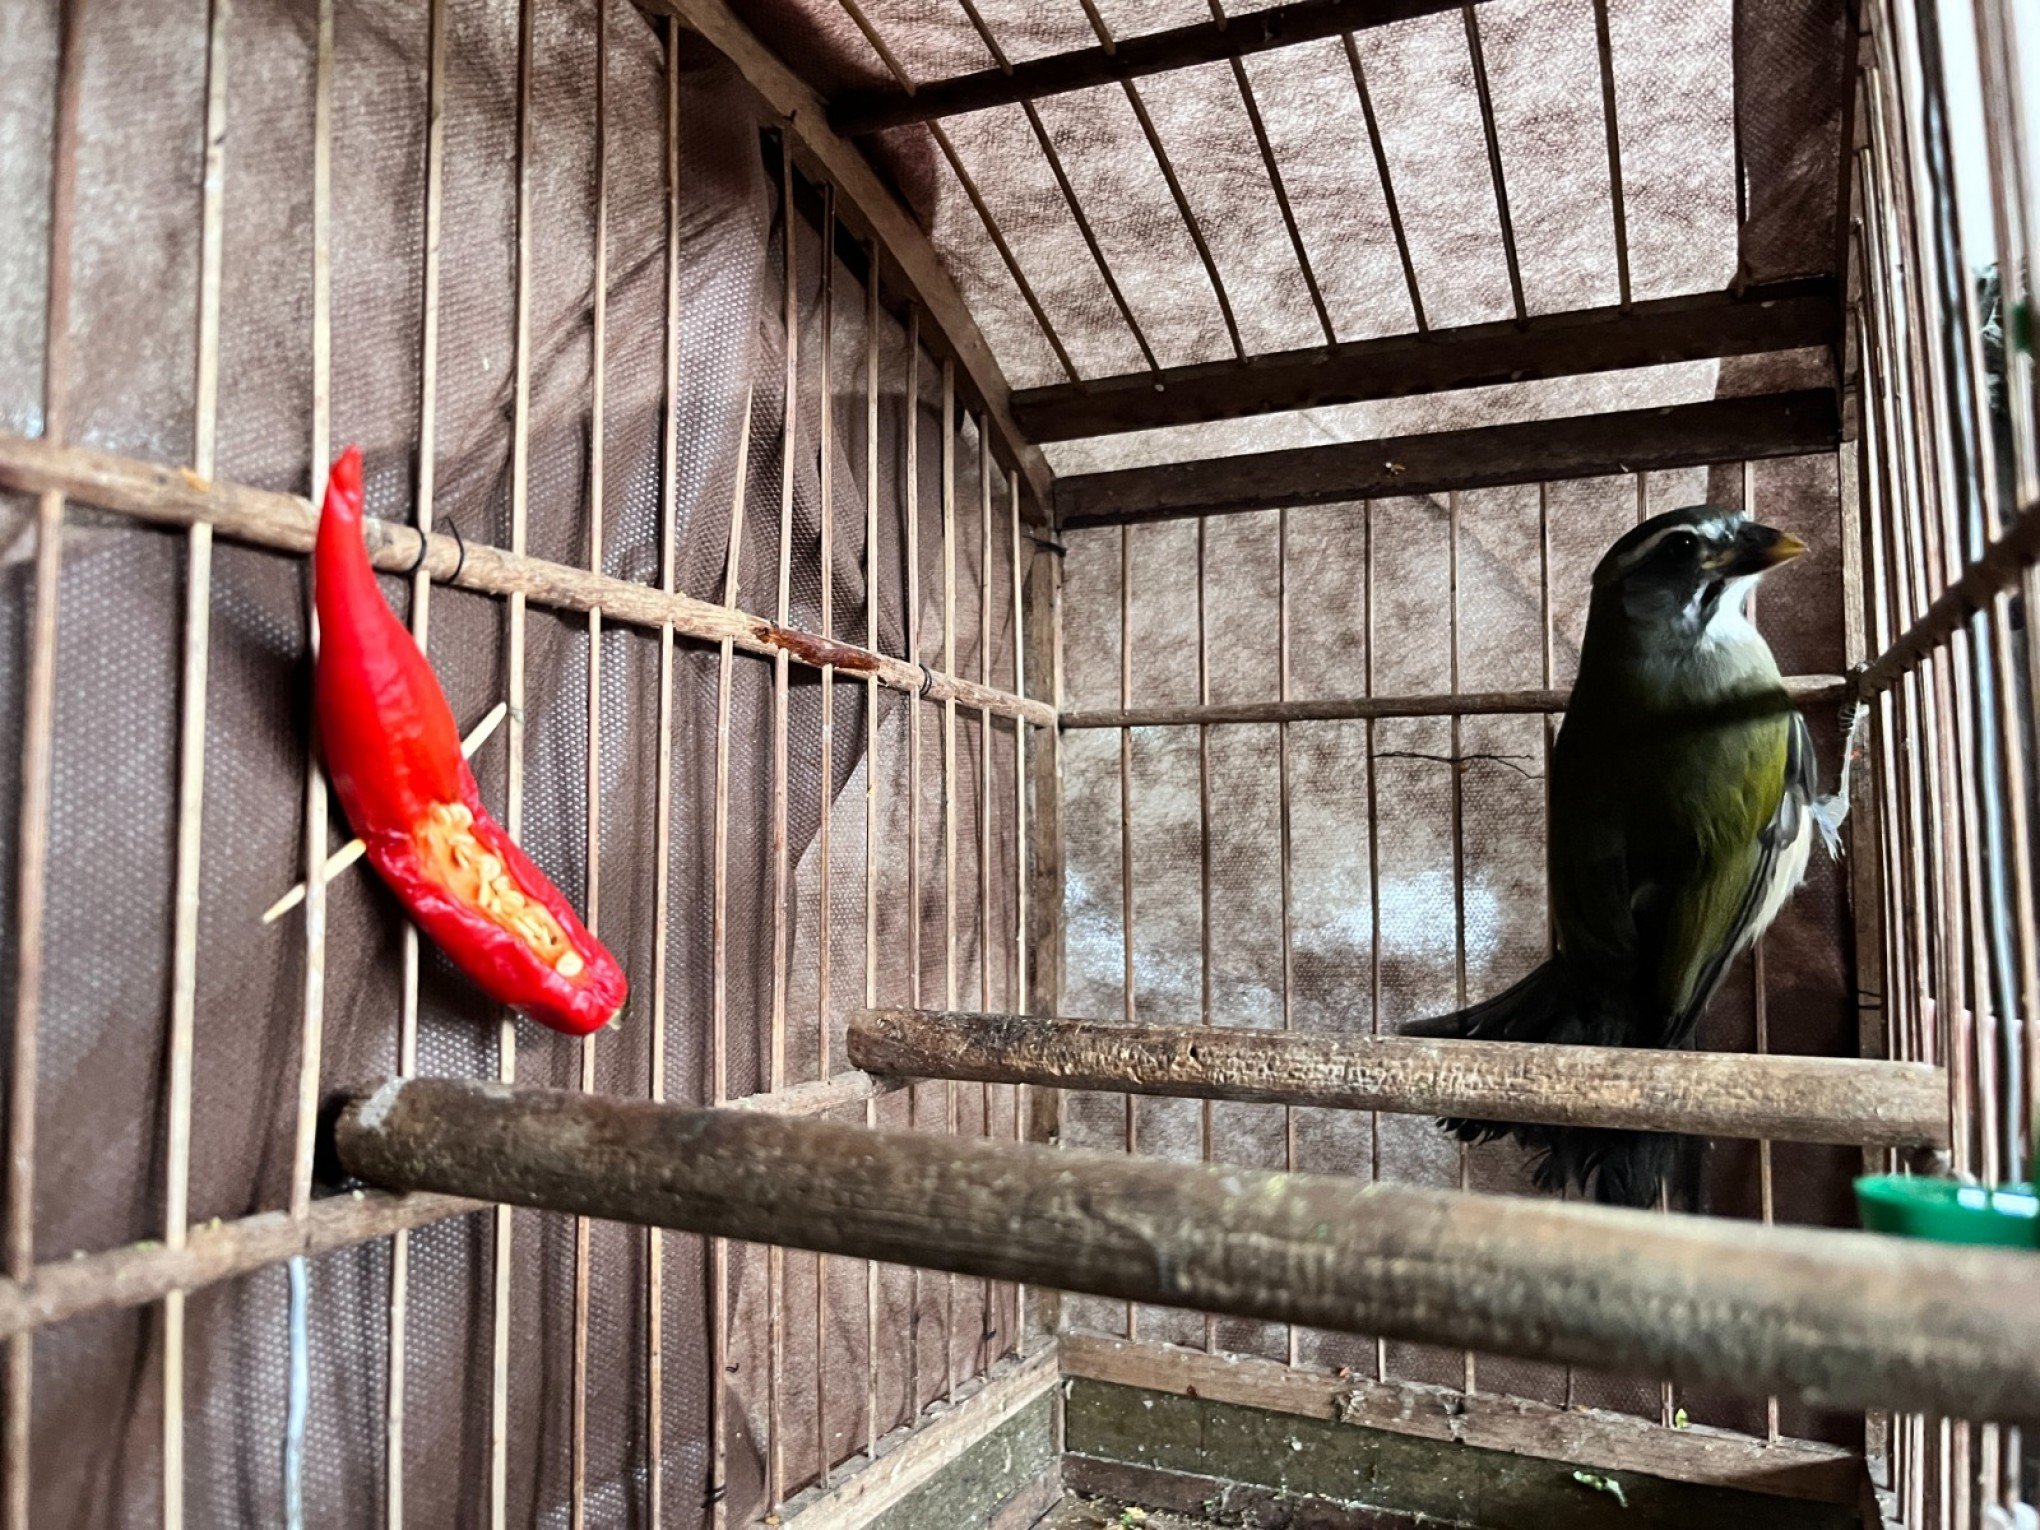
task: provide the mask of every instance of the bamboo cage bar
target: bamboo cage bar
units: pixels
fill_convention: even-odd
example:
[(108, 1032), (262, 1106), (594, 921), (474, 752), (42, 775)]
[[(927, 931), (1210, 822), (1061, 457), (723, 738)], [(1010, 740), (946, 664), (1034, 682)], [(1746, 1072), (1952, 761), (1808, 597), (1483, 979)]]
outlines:
[[(418, 567), (437, 583), (582, 614), (599, 607), (606, 619), (656, 632), (670, 622), (676, 634), (770, 658), (781, 652), (805, 666), (870, 677), (888, 688), (1053, 727), (1054, 708), (847, 643), (832, 641), (732, 607), (687, 596), (435, 532), (423, 542), (412, 528), (370, 518), (364, 522), (372, 561), (385, 572), (407, 573)], [(229, 539), (287, 553), (309, 554), (317, 519), (307, 499), (226, 484), (208, 484), (180, 470), (0, 432), (0, 488), (65, 494), (78, 503), (158, 524), (187, 525), (204, 520)]]
[(1649, 1370), (1759, 1396), (1769, 1389), (1839, 1407), (1904, 1407), (2013, 1420), (2039, 1418), (2040, 1276), (2026, 1255), (1840, 1232), (1774, 1228), (1410, 1187), (925, 1136), (457, 1080), (389, 1080), (346, 1097), (336, 1117), (334, 1148), (344, 1170), (378, 1183), (472, 1193), (517, 1204), (1031, 1282), (1122, 1298), (1573, 1363)]
[[(833, 187), (825, 187), (819, 231), (817, 318), (818, 342), (817, 368), (822, 399), (817, 408), (820, 522), (817, 564), (821, 574), (819, 622), (824, 639), (834, 639), (834, 411), (829, 402), (833, 387), (834, 270), (835, 224)], [(818, 872), (817, 907), (824, 912), (816, 932), (816, 998), (817, 1078), (827, 1079), (831, 1071), (832, 835), (836, 789), (834, 774), (834, 666), (824, 665), (820, 677), (820, 720), (816, 751), (820, 804), (816, 843)], [(829, 1313), (827, 1260), (818, 1256), (815, 1267), (815, 1346), (814, 1439), (820, 1482), (827, 1485), (834, 1463), (827, 1432)]]
[[(57, 655), (66, 501), (62, 490), (51, 485), (36, 492), (32, 593), (25, 634), (28, 652), (18, 745), (20, 766), (15, 875), (14, 986), (6, 1084), (5, 1271), (13, 1282), (29, 1278), (37, 1268), (35, 1215), (37, 1084), (48, 906)], [(72, 347), (72, 256), (75, 228), (86, 0), (60, 9), (51, 152), (47, 310), (43, 339), (43, 426), (47, 440), (60, 443), (69, 431)], [(0, 1517), (6, 1530), (30, 1530), (35, 1357), (32, 1337), (25, 1333), (8, 1338), (2, 1437), (0, 1443)]]
[[(943, 991), (946, 1005), (956, 1005), (958, 990), (958, 760), (955, 706), (945, 701), (941, 711), (940, 757), (942, 846)], [(957, 517), (956, 452), (959, 422), (955, 409), (954, 366), (945, 361), (941, 374), (940, 529), (942, 652), (945, 671), (955, 667)], [(951, 1271), (944, 1282), (943, 1351), (944, 1400), (953, 1403), (958, 1376), (956, 1371), (957, 1277)], [(959, 1131), (958, 1089), (954, 1080), (943, 1080), (944, 1132), (953, 1139)]]
[[(1501, 691), (1355, 697), (1196, 705), (1152, 705), (1063, 712), (1059, 724), (1064, 729), (1131, 728), (1333, 720), (1562, 713), (1571, 693), (1567, 689), (1537, 688)], [(1850, 693), (1850, 680), (1842, 676), (1816, 674), (1785, 677), (1784, 686), (1791, 706), (1802, 707), (1838, 702)]]
[[(422, 538), (431, 535), (436, 507), (438, 438), (438, 354), (445, 160), (444, 110), (447, 87), (447, 0), (430, 0), (427, 10), (427, 81), (424, 232), (415, 526)], [(406, 1524), (405, 1413), (409, 1377), (410, 1229), (401, 1227), (392, 1234), (388, 1318), (388, 1379), (384, 1404), (385, 1524), (399, 1530)], [(398, 1072), (407, 1076), (417, 1072), (421, 962), (418, 930), (407, 921), (400, 936), (400, 989), (398, 1023)], [(421, 568), (410, 580), (410, 628), (421, 653), (430, 656), (430, 581)], [(210, 465), (196, 465), (201, 477), (213, 477)]]
[[(879, 339), (879, 245), (870, 246), (869, 275), (865, 290), (864, 443), (865, 542), (862, 570), (866, 586), (865, 615), (866, 647), (876, 651), (878, 628), (878, 562), (879, 492), (878, 448), (881, 399)], [(879, 797), (878, 782), (879, 694), (876, 680), (865, 680), (863, 914), (863, 993), (866, 1006), (876, 1003), (877, 973)], [(879, 1379), (879, 1272), (875, 1262), (866, 1260), (863, 1269), (866, 1362), (864, 1399), (866, 1454), (875, 1458), (879, 1435), (877, 1420)], [(863, 1120), (868, 1129), (877, 1125), (875, 1103), (866, 1101)]]
[[(593, 270), (591, 280), (590, 384), (587, 474), (588, 569), (599, 577), (604, 568), (605, 454), (606, 449), (609, 155), (608, 146), (608, 23), (606, 10), (598, 6), (595, 18)], [(570, 1480), (569, 1530), (585, 1530), (587, 1515), (589, 1358), (593, 1227), (587, 1218), (577, 1218), (573, 1230)], [(586, 624), (586, 702), (583, 777), (584, 922), (591, 936), (600, 937), (602, 785), (602, 612), (599, 603), (588, 610)], [(581, 1037), (579, 1086), (585, 1094), (596, 1089), (598, 1032)]]
[(1831, 346), (1837, 339), (1841, 311), (1835, 281), (1824, 276), (1753, 285), (1740, 292), (1703, 293), (1637, 302), (1628, 308), (1602, 307), (1503, 320), (1253, 356), (1250, 369), (1222, 360), (1018, 390), (1011, 401), (1017, 426), (1036, 442), (1063, 440), (1347, 403), (1663, 364)]
[(1055, 489), (1059, 529), (1066, 532), (1107, 525), (1448, 492), (1465, 489), (1831, 452), (1841, 436), (1833, 392), (1814, 389), (1307, 447), (1060, 477)]
[[(775, 1094), (787, 1084), (789, 954), (789, 797), (790, 793), (789, 664), (783, 651), (774, 656), (770, 726), (770, 799), (769, 840), (771, 865), (770, 962), (768, 982), (767, 1088)], [(798, 451), (800, 322), (797, 259), (797, 222), (790, 134), (779, 132), (782, 346), (782, 393), (775, 617), (782, 625), (790, 619), (795, 458)], [(766, 1311), (767, 1335), (765, 1473), (766, 1504), (776, 1514), (785, 1498), (785, 1250), (776, 1246), (767, 1250)]]
[[(662, 148), (666, 183), (662, 358), (665, 413), (660, 439), (659, 516), (659, 589), (670, 596), (676, 588), (678, 545), (677, 433), (680, 368), (680, 106), (678, 44), (680, 28), (669, 20), (662, 39), (661, 64), (664, 104)], [(673, 868), (674, 626), (666, 620), (659, 627), (656, 718), (657, 739), (653, 850), (655, 860), (650, 996), (647, 1024), (649, 1098), (655, 1103), (665, 1100)], [(665, 1496), (665, 1236), (661, 1229), (647, 1229), (645, 1306), (644, 1403), (645, 1454), (650, 1466), (645, 1497), (649, 1530), (663, 1530)]]
[(1522, 1044), (1368, 1035), (1327, 1035), (1212, 1025), (1123, 1024), (1070, 1019), (911, 1010), (864, 1010), (851, 1019), (848, 1056), (857, 1067), (878, 1076), (942, 1078), (1214, 1100), (1901, 1148), (1946, 1146), (1946, 1077), (1929, 1064), (1757, 1054)]
[(1461, 0), (1303, 0), (1120, 40), (1101, 37), (1100, 45), (1015, 63), (944, 80), (843, 92), (830, 108), (830, 126), (847, 137), (952, 116), (1229, 59), (1459, 9)]
[[(163, 1235), (166, 1246), (180, 1247), (187, 1236), (191, 1170), (194, 1058), (213, 569), (212, 527), (197, 523), (187, 530), (185, 602), (180, 703), (171, 1000), (167, 1044)], [(208, 22), (204, 175), (202, 193), (192, 459), (197, 473), (212, 475), (217, 444), (228, 64), (227, 13), (216, 7)], [(163, 1302), (162, 1426), (164, 1530), (181, 1530), (185, 1522), (185, 1428), (186, 1314), (183, 1293), (174, 1291)], [(392, 1387), (400, 1385), (401, 1348), (392, 1347)]]

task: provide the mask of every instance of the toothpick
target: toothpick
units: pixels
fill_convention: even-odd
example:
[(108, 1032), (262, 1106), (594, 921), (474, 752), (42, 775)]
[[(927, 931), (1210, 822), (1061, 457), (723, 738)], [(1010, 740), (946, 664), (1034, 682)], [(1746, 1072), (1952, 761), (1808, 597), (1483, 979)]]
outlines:
[[(494, 733), (508, 714), (507, 703), (499, 701), (461, 742), (463, 757), (471, 758)], [(365, 842), (355, 837), (329, 858), (324, 867), (324, 877), (328, 882), (361, 859), (365, 851)], [(271, 924), (302, 902), (306, 894), (306, 883), (300, 882), (268, 908), (260, 919), (264, 925)]]

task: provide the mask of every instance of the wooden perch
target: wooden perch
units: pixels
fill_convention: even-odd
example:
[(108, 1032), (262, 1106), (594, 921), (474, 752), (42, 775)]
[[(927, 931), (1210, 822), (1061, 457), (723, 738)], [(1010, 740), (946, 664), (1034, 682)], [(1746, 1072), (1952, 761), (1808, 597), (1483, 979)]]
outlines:
[(2040, 1257), (2021, 1252), (1951, 1247), (1850, 1232), (1790, 1228), (908, 1133), (453, 1079), (389, 1080), (340, 1101), (333, 1146), (346, 1171), (391, 1189), (425, 1190), (1137, 1301), (1715, 1385), (1757, 1398), (1773, 1391), (1840, 1408), (1917, 1411), (1966, 1418), (2040, 1423)]
[(892, 1009), (863, 1011), (852, 1017), (848, 1054), (858, 1067), (877, 1074), (1482, 1119), (1882, 1147), (1940, 1146), (1947, 1142), (1947, 1084), (1943, 1071), (1926, 1064), (1780, 1056), (1300, 1033), (1214, 1026), (1127, 1025), (1025, 1016)]

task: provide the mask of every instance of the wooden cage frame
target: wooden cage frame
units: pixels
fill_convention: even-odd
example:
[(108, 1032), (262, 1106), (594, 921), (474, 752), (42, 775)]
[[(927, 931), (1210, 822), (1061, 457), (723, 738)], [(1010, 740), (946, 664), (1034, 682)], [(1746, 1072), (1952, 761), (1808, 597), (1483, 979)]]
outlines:
[[(38, 1329), (92, 1312), (161, 1303), (165, 1333), (165, 1523), (182, 1524), (185, 1294), (204, 1285), (375, 1239), (394, 1238), (388, 1449), (401, 1459), (406, 1235), (437, 1220), (494, 1211), (498, 1278), (491, 1522), (502, 1524), (509, 1201), (578, 1218), (576, 1389), (585, 1407), (589, 1217), (880, 1259), (1022, 1285), (1028, 1339), (976, 1377), (947, 1379), (954, 1407), (824, 1468), (804, 1492), (782, 1479), (774, 1414), (769, 1507), (805, 1526), (864, 1525), (1068, 1376), (1348, 1421), (1690, 1483), (1790, 1482), (1793, 1495), (1849, 1502), (1864, 1491), (1862, 1461), (1888, 1467), (1905, 1526), (1973, 1523), (2022, 1493), (2020, 1426), (2040, 1423), (2040, 1272), (2030, 1257), (1399, 1190), (1307, 1186), (1307, 1226), (1277, 1204), (1298, 1182), (1272, 1180), (1266, 1205), (1218, 1195), (1208, 1169), (1049, 1156), (1063, 1088), (1711, 1132), (1864, 1148), (1871, 1163), (1946, 1158), (1955, 1171), (1995, 1184), (2040, 1138), (2040, 929), (2020, 687), (2040, 695), (2040, 647), (2018, 675), (2014, 603), (2040, 601), (2040, 421), (2030, 352), (2006, 345), (2013, 495), (1991, 469), (1982, 348), (1948, 170), (1948, 100), (1933, 0), (1852, 0), (1835, 275), (1632, 303), (1612, 84), (1606, 86), (1620, 306), (1532, 319), (1526, 313), (1480, 67), (1476, 9), (1439, 0), (1316, 0), (952, 79), (913, 82), (854, 0), (842, 5), (899, 78), (897, 88), (823, 100), (722, 0), (643, 0), (714, 44), (779, 123), (782, 185), (820, 188), (828, 246), (861, 251), (869, 306), (904, 313), (939, 367), (945, 423), (975, 419), (988, 450), (980, 507), (1011, 544), (1016, 620), (1011, 691), (956, 673), (953, 651), (880, 653), (875, 626), (858, 642), (790, 626), (783, 561), (774, 613), (739, 604), (734, 554), (720, 604), (676, 592), (670, 519), (658, 588), (531, 556), (523, 544), (530, 404), (528, 220), (520, 217), (514, 530), (508, 548), (461, 543), (433, 526), (431, 400), (446, 20), (432, 2), (424, 374), (417, 529), (370, 522), (377, 567), (409, 575), (422, 637), (433, 584), (502, 599), (511, 615), (510, 829), (521, 787), (522, 612), (531, 604), (657, 634), (666, 734), (674, 640), (719, 645), (726, 708), (732, 654), (773, 661), (780, 726), (775, 772), (782, 840), (791, 666), (939, 708), (952, 755), (958, 707), (1014, 722), (1012, 826), (1025, 854), (1010, 935), (1026, 1014), (880, 1006), (868, 989), (850, 1032), (850, 1067), (790, 1085), (781, 1024), (767, 1092), (716, 1111), (426, 1082), (356, 1092), (337, 1132), (344, 1165), (390, 1189), (318, 1196), (323, 890), (329, 847), (306, 836), (307, 965), (289, 1209), (201, 1227), (187, 1212), (210, 553), (215, 537), (302, 556), (322, 483), (306, 499), (216, 482), (224, 8), (214, 10), (195, 448), (187, 469), (68, 444), (69, 244), (74, 232), (80, 57), (68, 33), (57, 83), (45, 424), (40, 438), (0, 436), (0, 488), (36, 497), (28, 708), (23, 729), (19, 962), (8, 1112), (2, 1525), (28, 1530), (33, 1347)], [(1870, 703), (1876, 768), (1857, 780), (1850, 874), (1858, 936), (1862, 1053), (1858, 1060), (1642, 1054), (1097, 1024), (1065, 1016), (1060, 731), (1325, 719), (1556, 713), (1551, 687), (1482, 693), (1072, 711), (1062, 707), (1061, 531), (1399, 493), (1834, 452), (1844, 521), (1849, 674), (1794, 677), (1803, 703)], [(1066, 369), (1067, 357), (939, 119), (1459, 9), (1480, 87), (1517, 318), (1390, 338), (1013, 390), (926, 234), (857, 147), (878, 128), (927, 122)], [(162, 1239), (71, 1260), (39, 1254), (32, 1213), (44, 861), (48, 851), (61, 542), (71, 504), (183, 530), (189, 546)], [(1043, 1285), (1783, 1391), (1866, 1409), (1864, 1453), (1481, 1398), (1059, 1333), (1058, 1296)], [(1835, 386), (1646, 411), (1054, 478), (1039, 443), (1099, 433), (1697, 357), (1827, 346)], [(2017, 47), (2023, 39), (2003, 0), (1975, 0), (1996, 250), (2006, 306), (2032, 301), (2039, 219)], [(918, 1079), (1016, 1085), (1027, 1145), (855, 1136), (817, 1119)], [(317, 376), (330, 368), (333, 0), (319, 0), (313, 340)], [(600, 1175), (563, 1164), (547, 1133), (566, 1123), (620, 1143)], [(1056, 1198), (1072, 1180), (1141, 1210), (1137, 1228)], [(407, 944), (401, 1068), (416, 1066), (416, 935)], [(324, 384), (315, 389), (312, 460), (332, 455)], [(596, 430), (601, 431), (602, 278), (595, 282)], [(325, 780), (309, 761), (306, 822), (325, 820)], [(1230, 322), (1220, 278), (1186, 204), (1180, 205)], [(1836, 1320), (1838, 1278), (1857, 1282), (1854, 1317)], [(1593, 1284), (1600, 1309), (1539, 1295)], [(663, 998), (655, 987), (649, 1048), (663, 1057)], [(515, 1079), (515, 1034), (506, 1020), (500, 1085)], [(676, 395), (680, 361), (669, 320), (665, 377)], [(529, 210), (528, 141), (520, 145), (519, 210)], [(389, 1523), (403, 1524), (401, 1472), (392, 1473)], [(650, 1454), (660, 1461), (661, 1416), (653, 1383)]]

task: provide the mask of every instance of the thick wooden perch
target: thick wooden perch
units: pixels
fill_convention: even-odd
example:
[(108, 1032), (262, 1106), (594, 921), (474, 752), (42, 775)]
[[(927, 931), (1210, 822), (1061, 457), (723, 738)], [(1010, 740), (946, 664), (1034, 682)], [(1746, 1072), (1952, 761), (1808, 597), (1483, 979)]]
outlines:
[(861, 1011), (850, 1023), (848, 1052), (855, 1065), (872, 1073), (1288, 1105), (1883, 1147), (1940, 1146), (1947, 1142), (1947, 1085), (1943, 1072), (1926, 1064), (1709, 1052), (1682, 1052), (1365, 1036), (1330, 1036), (1247, 1028), (1119, 1024), (1026, 1016), (892, 1009)]
[(1145, 1302), (1721, 1385), (1755, 1397), (1774, 1391), (1845, 1408), (1884, 1408), (2009, 1421), (2040, 1421), (2040, 1257), (1848, 1233), (1768, 1226), (925, 1135), (450, 1079), (411, 1079), (364, 1088), (340, 1102), (333, 1144), (346, 1171), (388, 1188), (432, 1191)]

